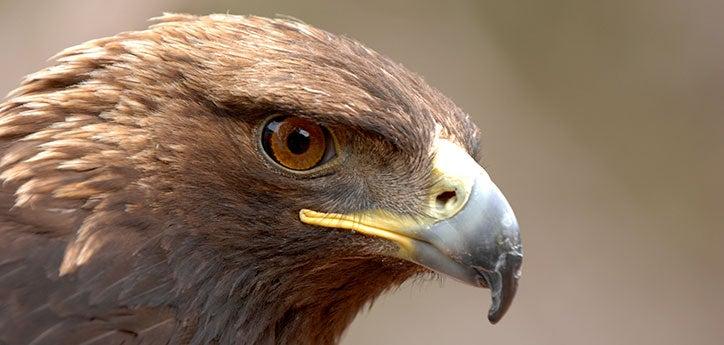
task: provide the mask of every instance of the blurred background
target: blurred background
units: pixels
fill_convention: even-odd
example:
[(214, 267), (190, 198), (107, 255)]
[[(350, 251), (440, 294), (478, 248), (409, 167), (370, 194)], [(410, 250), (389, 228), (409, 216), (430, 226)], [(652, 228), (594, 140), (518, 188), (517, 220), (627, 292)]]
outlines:
[(724, 3), (716, 1), (638, 0), (580, 1), (576, 0), (468, 1), (249, 1), (137, 0), (115, 1), (0, 1), (0, 94), (5, 94), (15, 87), (22, 76), (47, 65), (46, 58), (67, 47), (90, 39), (147, 27), (147, 19), (166, 11), (205, 14), (215, 12), (271, 16), (287, 14), (329, 31), (350, 36), (406, 65), (457, 102), (482, 127), (487, 169), (512, 203), (522, 227), (526, 258), (519, 294), (509, 314), (496, 327), (487, 324), (488, 292), (451, 281), (412, 282), (383, 297), (355, 320), (341, 344), (724, 344), (724, 145)]

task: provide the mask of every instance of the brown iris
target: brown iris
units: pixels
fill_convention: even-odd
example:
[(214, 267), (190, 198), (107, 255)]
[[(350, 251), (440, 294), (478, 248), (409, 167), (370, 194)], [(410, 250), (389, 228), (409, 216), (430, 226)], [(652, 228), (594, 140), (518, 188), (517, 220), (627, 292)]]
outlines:
[(300, 171), (311, 169), (333, 157), (334, 151), (330, 136), (326, 129), (312, 121), (297, 117), (277, 117), (268, 122), (263, 129), (262, 140), (263, 147), (268, 155), (281, 165), (289, 169)]

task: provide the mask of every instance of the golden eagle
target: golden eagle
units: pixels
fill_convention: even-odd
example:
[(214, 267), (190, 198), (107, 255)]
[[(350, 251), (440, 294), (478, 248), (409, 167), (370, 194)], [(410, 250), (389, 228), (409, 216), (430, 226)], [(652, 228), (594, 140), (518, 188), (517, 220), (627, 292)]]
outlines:
[(405, 68), (356, 42), (292, 20), (226, 15), (197, 16), (168, 14), (148, 29), (94, 40), (60, 52), (53, 66), (28, 76), (0, 107), (0, 344), (334, 344), (360, 309), (386, 290), (420, 273), (436, 271), (475, 286), (490, 288), (493, 297), (488, 319), (496, 323), (508, 309), (516, 290), (523, 255), (516, 220), (507, 201), (480, 165), (480, 131), (454, 103)]

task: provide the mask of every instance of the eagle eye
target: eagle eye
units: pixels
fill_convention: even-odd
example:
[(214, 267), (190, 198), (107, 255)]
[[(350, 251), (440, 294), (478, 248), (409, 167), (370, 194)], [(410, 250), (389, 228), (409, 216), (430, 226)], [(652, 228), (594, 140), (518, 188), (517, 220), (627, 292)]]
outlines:
[(262, 133), (262, 145), (265, 153), (277, 163), (286, 168), (297, 171), (309, 170), (329, 161), (336, 154), (332, 137), (327, 129), (312, 121), (297, 117), (288, 116), (273, 118), (265, 124)]

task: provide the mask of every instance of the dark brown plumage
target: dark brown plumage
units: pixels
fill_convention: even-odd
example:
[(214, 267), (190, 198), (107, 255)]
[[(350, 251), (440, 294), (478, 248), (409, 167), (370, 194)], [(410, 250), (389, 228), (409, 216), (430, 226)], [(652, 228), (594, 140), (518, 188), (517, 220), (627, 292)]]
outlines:
[[(0, 107), (0, 177), (3, 181), (0, 198), (0, 344), (264, 344), (269, 343), (334, 344), (361, 307), (388, 289), (427, 269), (389, 255), (397, 246), (384, 239), (304, 224), (299, 220), (299, 210), (312, 207), (323, 212), (349, 213), (372, 208), (403, 214), (420, 214), (431, 183), (430, 143), (440, 131), (475, 157), (479, 156), (479, 132), (467, 116), (449, 100), (402, 67), (355, 42), (294, 21), (256, 17), (164, 15), (149, 29), (91, 41), (61, 52), (55, 65), (27, 77)], [(332, 131), (340, 149), (334, 162), (311, 173), (298, 174), (279, 169), (262, 154), (258, 141), (262, 124), (273, 113), (310, 119)]]

